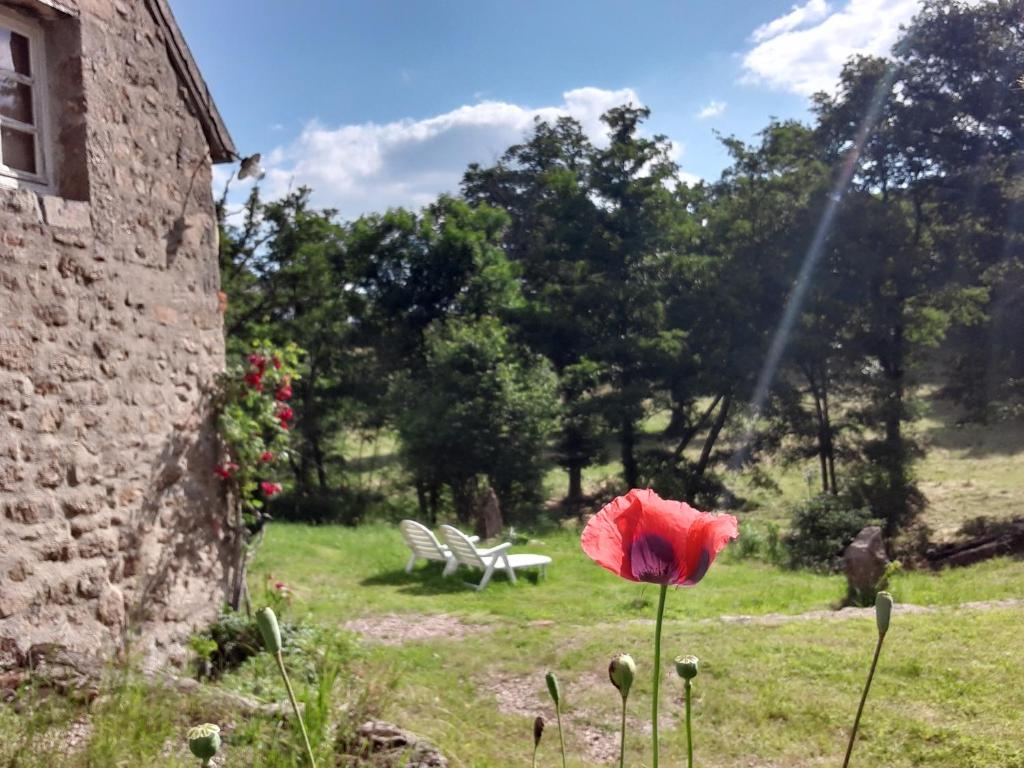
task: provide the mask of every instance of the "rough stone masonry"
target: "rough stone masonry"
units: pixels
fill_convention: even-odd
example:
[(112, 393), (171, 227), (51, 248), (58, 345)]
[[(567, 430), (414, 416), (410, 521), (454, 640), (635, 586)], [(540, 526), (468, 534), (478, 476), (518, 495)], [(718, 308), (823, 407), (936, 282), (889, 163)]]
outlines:
[(218, 308), (217, 230), (211, 188), (211, 162), (229, 159), (234, 151), (201, 80), (164, 0), (0, 0), (0, 10), (32, 19), (44, 33), (52, 158), (50, 190), (0, 187), (0, 669), (23, 663), (30, 646), (49, 642), (101, 658), (124, 646), (157, 663), (180, 654), (180, 640), (215, 614), (227, 594), (230, 545), (224, 527), (226, 502), (213, 471), (218, 449), (208, 406), (210, 385), (225, 363), (222, 321)]

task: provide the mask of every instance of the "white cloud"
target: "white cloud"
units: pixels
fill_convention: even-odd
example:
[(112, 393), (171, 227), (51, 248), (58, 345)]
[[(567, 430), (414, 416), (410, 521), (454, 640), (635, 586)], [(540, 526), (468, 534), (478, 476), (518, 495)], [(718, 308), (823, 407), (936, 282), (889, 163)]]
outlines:
[(701, 120), (709, 119), (721, 116), (725, 112), (727, 105), (724, 101), (712, 100), (697, 112), (696, 117)]
[(829, 8), (825, 0), (810, 0), (802, 6), (797, 5), (793, 6), (790, 12), (758, 27), (751, 35), (751, 39), (755, 42), (762, 42), (783, 33), (791, 31), (801, 26), (824, 18), (828, 13)]
[[(267, 175), (264, 184), (264, 197), (273, 199), (292, 187), (305, 184), (313, 189), (315, 204), (337, 208), (344, 219), (397, 206), (418, 207), (431, 202), (440, 192), (457, 192), (463, 172), (470, 162), (492, 163), (512, 144), (522, 141), (532, 126), (535, 117), (551, 120), (566, 114), (576, 118), (590, 138), (599, 144), (605, 141), (600, 115), (612, 107), (628, 102), (641, 103), (633, 89), (610, 90), (588, 87), (565, 92), (561, 105), (535, 108), (493, 100), (462, 106), (447, 113), (419, 120), (407, 119), (384, 124), (364, 123), (332, 127), (311, 121), (294, 140), (271, 151), (264, 159)], [(674, 144), (673, 153), (681, 153), (683, 147)]]
[(751, 38), (756, 45), (743, 55), (744, 82), (764, 84), (772, 88), (807, 95), (820, 90), (830, 91), (835, 87), (838, 74), (848, 57), (855, 54), (876, 55), (888, 54), (899, 33), (899, 25), (908, 23), (920, 7), (919, 0), (848, 0), (839, 8), (833, 10), (822, 0), (811, 0), (802, 6), (795, 6), (791, 12), (757, 28)]

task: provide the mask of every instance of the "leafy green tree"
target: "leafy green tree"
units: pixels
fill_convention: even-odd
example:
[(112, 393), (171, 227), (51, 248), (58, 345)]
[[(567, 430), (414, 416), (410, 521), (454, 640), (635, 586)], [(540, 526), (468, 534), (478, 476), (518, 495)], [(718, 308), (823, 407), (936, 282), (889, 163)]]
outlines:
[(290, 462), (298, 487), (326, 490), (331, 484), (330, 475), (340, 468), (344, 458), (330, 449), (333, 438), (349, 419), (350, 404), (358, 400), (365, 371), (370, 364), (362, 350), (352, 344), (354, 322), (365, 310), (365, 299), (353, 287), (349, 265), (344, 256), (345, 231), (335, 220), (335, 211), (311, 208), (309, 188), (301, 188), (276, 201), (265, 204), (254, 186), (237, 225), (221, 220), (221, 285), (228, 298), (225, 323), (229, 354), (244, 355), (248, 338), (262, 338), (280, 347), (293, 342), (305, 351), (300, 380), (293, 386), (297, 418)]
[[(429, 519), (436, 514), (443, 486), (451, 488), (462, 515), (468, 515), (479, 473), (453, 481), (443, 466), (444, 454), (424, 455), (419, 452), (422, 434), (413, 426), (420, 420), (444, 418), (444, 411), (425, 414), (423, 401), (414, 383), (431, 380), (430, 337), (443, 333), (447, 323), (464, 323), (471, 327), (478, 321), (506, 315), (522, 304), (515, 266), (509, 262), (499, 244), (509, 218), (500, 210), (483, 205), (472, 206), (456, 198), (444, 196), (418, 214), (400, 209), (361, 218), (348, 227), (346, 258), (358, 266), (357, 289), (367, 302), (367, 311), (360, 324), (359, 338), (374, 349), (380, 367), (377, 379), (381, 392), (389, 391), (389, 381), (405, 382), (390, 389), (391, 395), (382, 404), (382, 422), (397, 426), (403, 439), (405, 462), (413, 476), (422, 514)], [(515, 495), (519, 492), (511, 480), (502, 480), (496, 472), (490, 475), (498, 492)], [(512, 497), (501, 502), (514, 503)]]
[(676, 183), (677, 167), (671, 158), (671, 145), (665, 136), (644, 137), (639, 130), (649, 115), (648, 108), (627, 105), (609, 110), (602, 118), (608, 129), (608, 146), (594, 150), (589, 185), (596, 202), (596, 225), (590, 251), (590, 267), (583, 309), (594, 321), (596, 332), (590, 358), (600, 366), (605, 385), (602, 395), (604, 413), (618, 433), (624, 481), (631, 488), (639, 484), (638, 425), (653, 397), (661, 390), (672, 366), (682, 353), (686, 333), (665, 323), (664, 275), (681, 211), (670, 187)]
[(510, 147), (493, 167), (485, 168), (472, 164), (463, 178), (463, 193), (471, 202), (499, 207), (510, 214), (511, 225), (506, 229), (501, 243), (510, 259), (519, 267), (523, 302), (506, 316), (524, 342), (551, 361), (559, 375), (562, 413), (554, 458), (568, 473), (567, 505), (576, 506), (583, 500), (582, 470), (603, 453), (605, 424), (597, 397), (602, 383), (600, 366), (591, 358), (599, 331), (591, 303), (594, 235), (598, 212), (589, 185), (593, 148), (576, 120), (564, 116), (553, 123), (538, 121), (526, 142)]
[(557, 409), (555, 376), (546, 360), (511, 342), (503, 325), (493, 316), (474, 319), (461, 318), (435, 322), (424, 334), (424, 366), (416, 372), (406, 371), (396, 379), (395, 393), (398, 404), (396, 423), (408, 464), (419, 477), (431, 477), (449, 488), (458, 520), (466, 524), (474, 519), (480, 493), (487, 484), (494, 488), (506, 511), (522, 513), (528, 504), (540, 502), (545, 447), (552, 430)]

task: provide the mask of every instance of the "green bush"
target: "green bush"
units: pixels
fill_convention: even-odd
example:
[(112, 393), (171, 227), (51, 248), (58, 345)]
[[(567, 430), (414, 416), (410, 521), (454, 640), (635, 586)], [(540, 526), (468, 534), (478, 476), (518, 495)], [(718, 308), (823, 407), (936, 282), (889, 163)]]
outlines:
[(793, 508), (790, 532), (784, 539), (791, 567), (831, 570), (839, 570), (843, 551), (864, 526), (878, 523), (869, 509), (856, 506), (847, 497), (821, 494)]
[(269, 501), (267, 511), (271, 519), (320, 524), (337, 524), (353, 526), (359, 523), (375, 500), (370, 494), (343, 490), (333, 490), (325, 491), (310, 489), (283, 492)]

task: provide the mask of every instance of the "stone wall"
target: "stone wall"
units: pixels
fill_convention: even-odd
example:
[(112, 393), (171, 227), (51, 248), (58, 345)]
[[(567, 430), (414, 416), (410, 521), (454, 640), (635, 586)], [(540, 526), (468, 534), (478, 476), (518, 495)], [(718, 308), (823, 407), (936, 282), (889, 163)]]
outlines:
[(79, 18), (48, 21), (51, 73), (59, 194), (45, 197), (28, 190), (0, 189), (0, 668), (18, 663), (34, 643), (57, 643), (88, 654), (107, 655), (124, 643), (155, 661), (180, 654), (180, 639), (213, 616), (227, 593), (225, 502), (212, 469), (218, 457), (207, 402), (211, 380), (224, 364), (222, 321), (218, 308), (217, 241), (208, 146), (169, 60), (162, 33), (140, 0), (63, 0), (80, 11)]

